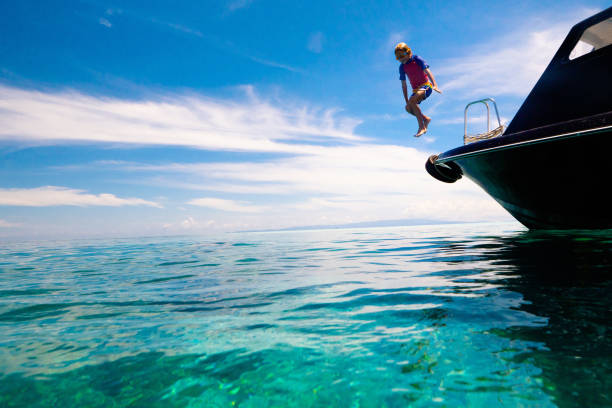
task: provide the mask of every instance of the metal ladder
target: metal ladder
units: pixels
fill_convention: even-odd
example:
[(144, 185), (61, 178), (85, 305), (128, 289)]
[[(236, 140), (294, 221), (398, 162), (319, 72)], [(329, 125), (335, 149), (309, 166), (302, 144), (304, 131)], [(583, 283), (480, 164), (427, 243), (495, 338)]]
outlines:
[[(493, 138), (501, 135), (504, 131), (504, 127), (501, 123), (496, 103), (493, 98), (486, 98), (480, 100), (474, 101), (467, 104), (464, 111), (464, 145), (478, 141)], [(487, 112), (487, 132), (479, 134), (473, 135), (468, 135), (467, 130), (467, 111), (470, 106), (478, 103), (482, 103), (486, 106)], [(491, 130), (490, 117), (490, 110), (489, 101), (493, 104), (497, 118), (498, 123), (498, 127)]]

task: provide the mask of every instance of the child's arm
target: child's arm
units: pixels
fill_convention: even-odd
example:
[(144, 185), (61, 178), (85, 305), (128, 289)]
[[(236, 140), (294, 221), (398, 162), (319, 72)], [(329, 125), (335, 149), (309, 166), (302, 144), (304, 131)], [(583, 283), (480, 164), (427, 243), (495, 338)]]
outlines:
[(408, 105), (409, 101), (408, 97), (408, 93), (407, 84), (405, 80), (403, 80), (401, 81), (402, 87), (402, 89), (405, 101), (406, 101), (406, 106)]
[(439, 93), (443, 93), (442, 92), (438, 87), (435, 79), (433, 74), (428, 67), (423, 71), (427, 74), (431, 81), (433, 86), (433, 90), (434, 90)]

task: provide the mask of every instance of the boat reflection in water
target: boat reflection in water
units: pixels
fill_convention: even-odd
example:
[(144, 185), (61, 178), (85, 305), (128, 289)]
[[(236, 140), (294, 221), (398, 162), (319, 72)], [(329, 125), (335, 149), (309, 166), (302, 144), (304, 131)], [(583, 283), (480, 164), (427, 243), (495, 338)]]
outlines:
[(612, 7), (574, 26), (546, 69), (505, 131), (502, 126), (477, 136), (464, 135), (465, 145), (431, 157), (426, 163), (426, 169), (434, 178), (450, 184), (465, 175), (477, 183), (520, 222), (531, 229), (569, 229), (580, 228), (595, 229), (612, 228), (612, 212), (606, 196), (610, 186), (609, 163), (612, 143)]
[(487, 260), (503, 269), (501, 282), (505, 290), (520, 293), (524, 300), (516, 309), (547, 320), (545, 325), (518, 325), (490, 330), (491, 334), (517, 341), (532, 342), (541, 346), (512, 355), (511, 362), (518, 364), (530, 363), (541, 369), (542, 389), (550, 395), (559, 407), (595, 407), (612, 406), (612, 379), (610, 372), (612, 365), (612, 336), (609, 319), (612, 306), (612, 233), (608, 231), (573, 231), (569, 234), (563, 231), (529, 231), (515, 236), (500, 238), (493, 251), (488, 248)]

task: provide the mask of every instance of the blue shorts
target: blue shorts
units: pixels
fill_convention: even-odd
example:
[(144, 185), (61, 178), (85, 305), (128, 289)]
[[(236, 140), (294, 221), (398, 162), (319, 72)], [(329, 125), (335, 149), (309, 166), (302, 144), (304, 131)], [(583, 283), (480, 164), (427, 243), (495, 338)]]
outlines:
[(412, 93), (411, 97), (415, 95), (416, 94), (415, 91), (418, 90), (425, 90), (425, 95), (423, 99), (419, 102), (418, 101), (419, 104), (430, 96), (433, 91), (433, 89), (431, 85), (429, 84), (425, 84), (417, 89), (413, 89), (413, 93)]

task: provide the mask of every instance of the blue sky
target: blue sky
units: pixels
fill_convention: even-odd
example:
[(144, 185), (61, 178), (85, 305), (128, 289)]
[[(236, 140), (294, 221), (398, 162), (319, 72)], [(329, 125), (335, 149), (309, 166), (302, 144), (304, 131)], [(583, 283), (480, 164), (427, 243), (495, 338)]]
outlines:
[[(502, 120), (508, 123), (573, 24), (609, 6), (604, 1), (394, 2), (361, 1), (349, 2), (289, 2), (254, 0), (213, 1), (21, 1), (4, 3), (0, 27), (0, 238), (174, 234), (281, 228), (384, 220), (495, 221), (512, 219), (469, 179), (448, 186), (431, 179), (422, 168), (428, 156), (462, 144), (464, 105), (481, 97), (496, 97)], [(433, 119), (428, 134), (415, 140), (416, 120), (405, 112), (393, 46), (403, 40), (429, 64), (444, 94), (433, 94), (421, 107)], [(485, 127), (482, 112), (475, 111), (470, 130), (477, 131)]]

